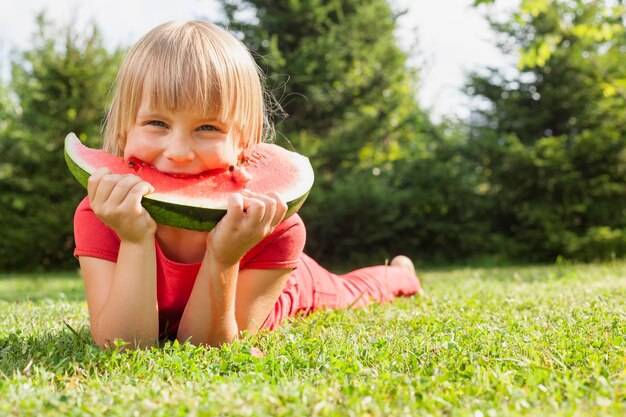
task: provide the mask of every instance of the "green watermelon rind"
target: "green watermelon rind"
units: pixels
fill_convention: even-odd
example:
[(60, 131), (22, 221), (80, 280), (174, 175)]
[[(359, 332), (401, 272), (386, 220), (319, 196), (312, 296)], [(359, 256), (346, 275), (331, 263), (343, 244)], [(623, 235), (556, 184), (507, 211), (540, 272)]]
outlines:
[[(214, 228), (221, 218), (226, 214), (226, 210), (220, 209), (212, 209), (180, 205), (151, 199), (145, 196), (142, 200), (143, 206), (157, 223), (185, 229), (201, 231), (208, 231)], [(288, 209), (285, 219), (296, 213), (308, 195), (308, 191), (306, 194), (294, 200), (287, 203)]]
[[(154, 219), (156, 223), (190, 230), (201, 231), (211, 231), (226, 213), (225, 209), (208, 208), (178, 204), (152, 199), (149, 195), (142, 198), (142, 205), (150, 215)], [(73, 160), (65, 148), (64, 153), (66, 162), (70, 171), (80, 184), (87, 189), (88, 186), (88, 180), (91, 174)], [(308, 196), (309, 190), (305, 194), (287, 203), (288, 208), (285, 219), (296, 213)]]

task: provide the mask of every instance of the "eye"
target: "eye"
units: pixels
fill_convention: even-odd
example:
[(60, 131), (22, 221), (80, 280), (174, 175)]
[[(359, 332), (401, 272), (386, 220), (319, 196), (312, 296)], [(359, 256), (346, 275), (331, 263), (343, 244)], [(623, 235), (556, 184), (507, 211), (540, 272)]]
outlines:
[(146, 123), (146, 124), (151, 126), (162, 127), (166, 127), (167, 125), (163, 122), (159, 120), (151, 120)]
[(203, 131), (219, 131), (221, 130), (217, 127), (212, 125), (203, 125), (199, 127), (198, 130)]

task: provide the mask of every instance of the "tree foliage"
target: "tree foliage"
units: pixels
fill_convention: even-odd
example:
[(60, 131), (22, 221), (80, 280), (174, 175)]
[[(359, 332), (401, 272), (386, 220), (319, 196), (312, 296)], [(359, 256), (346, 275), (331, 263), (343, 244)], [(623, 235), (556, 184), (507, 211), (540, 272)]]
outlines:
[(604, 1), (557, 0), (533, 1), (522, 1), (520, 10), (507, 22), (494, 22), (493, 26), (503, 36), (502, 45), (520, 52), (519, 72), (513, 76), (495, 68), (486, 74), (475, 74), (468, 83), (468, 92), (490, 102), (489, 108), (475, 113), (473, 141), (475, 158), (482, 166), (488, 181), (490, 199), (495, 202), (494, 229), (511, 243), (509, 250), (513, 255), (548, 260), (560, 255), (586, 259), (626, 254), (625, 232), (626, 184), (623, 177), (626, 172), (626, 99), (619, 91), (624, 74), (623, 55), (626, 44), (623, 27), (624, 7), (619, 3)]
[(278, 125), (278, 143), (295, 149), (311, 157), (317, 177), (313, 192), (302, 210), (308, 230), (308, 251), (320, 259), (347, 263), (366, 258), (371, 262), (380, 262), (380, 254), (398, 246), (394, 241), (393, 232), (388, 227), (400, 223), (404, 215), (401, 206), (408, 190), (389, 193), (397, 167), (394, 161), (405, 160), (430, 135), (431, 123), (416, 101), (418, 75), (415, 71), (407, 67), (407, 54), (398, 47), (394, 34), (397, 16), (384, 0), (353, 0), (330, 2), (321, 0), (278, 2), (263, 0), (224, 0), (223, 4), (229, 27), (241, 33), (243, 40), (254, 52), (261, 67), (268, 74), (268, 88), (277, 97), (288, 117)]
[[(274, 2), (266, 0), (222, 0), (227, 24), (252, 49), (261, 68), (268, 74), (267, 86), (289, 117), (277, 111), (277, 143), (310, 156), (317, 176), (315, 187), (301, 211), (308, 229), (307, 251), (322, 262), (348, 265), (377, 263), (400, 252), (421, 259), (459, 260), (491, 253), (514, 259), (554, 260), (558, 256), (587, 259), (626, 255), (626, 75), (623, 63), (626, 41), (624, 4), (619, 0), (521, 0), (517, 11), (503, 21), (491, 21), (503, 51), (520, 55), (516, 70), (488, 69), (470, 75), (465, 91), (479, 100), (470, 122), (432, 123), (416, 101), (418, 71), (407, 67), (407, 54), (398, 47), (393, 34), (398, 16), (384, 0), (330, 2), (321, 0)], [(72, 215), (84, 192), (67, 172), (61, 145), (65, 134), (72, 130), (91, 146), (97, 146), (108, 93), (120, 60), (120, 53), (105, 50), (95, 24), (86, 33), (77, 33), (72, 24), (58, 28), (40, 15), (33, 45), (14, 59), (10, 84), (0, 87), (0, 256), (0, 270), (73, 267)], [(477, 7), (488, 9), (495, 0), (474, 0)]]
[[(342, 169), (352, 169), (365, 161), (372, 163), (400, 157), (402, 146), (415, 138), (415, 126), (420, 124), (423, 115), (415, 101), (417, 74), (410, 72), (406, 64), (407, 55), (398, 47), (394, 37), (397, 17), (384, 0), (330, 2), (322, 0), (279, 2), (264, 0), (224, 0), (224, 5), (229, 27), (242, 33), (244, 41), (256, 53), (259, 64), (269, 76), (269, 87), (279, 99), (289, 117), (279, 128), (280, 137), (292, 143), (297, 149), (314, 156), (316, 167), (325, 174), (342, 173)], [(252, 22), (243, 21), (237, 17), (241, 15), (255, 15)]]
[(32, 48), (21, 53), (12, 63), (12, 75), (7, 92), (0, 101), (0, 111), (7, 115), (6, 126), (0, 126), (0, 152), (3, 161), (0, 165), (0, 199), (2, 207), (0, 222), (3, 238), (0, 242), (0, 268), (6, 270), (68, 267), (74, 263), (71, 256), (73, 247), (72, 230), (73, 210), (85, 192), (68, 174), (63, 155), (63, 138), (71, 130), (94, 147), (99, 141), (99, 133), (106, 98), (118, 64), (119, 54), (108, 52), (104, 47), (96, 26), (92, 26), (89, 33), (78, 34), (71, 24), (58, 28), (40, 15)]

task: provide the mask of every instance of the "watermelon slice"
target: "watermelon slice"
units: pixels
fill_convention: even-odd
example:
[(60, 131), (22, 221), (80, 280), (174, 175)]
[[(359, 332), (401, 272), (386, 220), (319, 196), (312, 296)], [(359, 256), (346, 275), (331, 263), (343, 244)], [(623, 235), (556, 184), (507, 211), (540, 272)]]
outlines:
[(155, 168), (140, 161), (126, 161), (121, 157), (114, 156), (103, 151), (89, 148), (82, 144), (75, 134), (71, 133), (65, 137), (65, 158), (71, 172), (85, 188), (89, 177), (99, 167), (108, 167), (113, 173), (137, 175), (149, 183), (155, 188), (154, 192), (143, 197), (142, 204), (157, 223), (186, 229), (205, 231), (211, 230), (226, 213), (228, 195), (246, 189), (251, 191), (263, 193), (274, 191), (280, 193), (289, 207), (286, 217), (296, 212), (305, 200), (313, 184), (314, 174), (308, 158), (272, 144), (257, 144), (247, 161), (234, 171), (224, 170), (209, 171), (195, 176), (179, 176), (162, 173)]

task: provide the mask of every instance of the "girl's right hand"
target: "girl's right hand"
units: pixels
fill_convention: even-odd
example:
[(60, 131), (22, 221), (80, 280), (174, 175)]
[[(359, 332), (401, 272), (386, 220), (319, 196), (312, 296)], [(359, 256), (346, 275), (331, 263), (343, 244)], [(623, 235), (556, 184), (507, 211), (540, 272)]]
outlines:
[(95, 214), (108, 226), (112, 228), (123, 241), (138, 242), (153, 237), (156, 231), (156, 223), (140, 203), (143, 196), (154, 191), (153, 187), (138, 176), (130, 175), (112, 174), (108, 168), (100, 168), (93, 173), (88, 181), (88, 193), (90, 205)]

